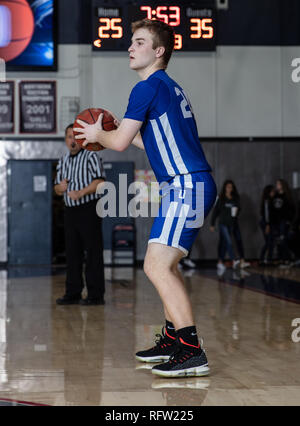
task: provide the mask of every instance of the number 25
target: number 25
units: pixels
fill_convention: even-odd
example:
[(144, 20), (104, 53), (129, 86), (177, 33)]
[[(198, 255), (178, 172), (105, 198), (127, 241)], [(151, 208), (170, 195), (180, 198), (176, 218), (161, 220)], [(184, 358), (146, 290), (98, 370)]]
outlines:
[(192, 109), (190, 104), (187, 98), (183, 92), (177, 87), (175, 87), (175, 91), (177, 96), (181, 96), (182, 98), (182, 100), (180, 105), (184, 118), (192, 118)]

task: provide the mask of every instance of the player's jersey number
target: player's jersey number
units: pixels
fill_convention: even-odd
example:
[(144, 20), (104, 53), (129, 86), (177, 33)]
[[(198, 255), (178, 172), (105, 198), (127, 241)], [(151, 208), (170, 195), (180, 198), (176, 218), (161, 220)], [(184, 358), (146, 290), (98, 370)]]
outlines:
[(182, 98), (180, 105), (184, 118), (192, 118), (192, 108), (190, 103), (183, 91), (182, 91), (177, 87), (175, 87), (175, 91), (177, 96), (181, 96)]

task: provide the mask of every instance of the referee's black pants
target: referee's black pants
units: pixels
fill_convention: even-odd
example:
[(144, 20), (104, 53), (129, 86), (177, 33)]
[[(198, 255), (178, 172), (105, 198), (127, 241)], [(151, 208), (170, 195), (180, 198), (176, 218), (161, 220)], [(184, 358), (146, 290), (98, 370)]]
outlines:
[(80, 206), (65, 208), (65, 239), (67, 267), (66, 288), (66, 296), (72, 298), (80, 297), (84, 287), (83, 278), (83, 271), (84, 251), (86, 251), (86, 267), (85, 272), (86, 284), (88, 292), (88, 298), (93, 299), (98, 299), (103, 297), (105, 290), (102, 232), (102, 221), (96, 212), (96, 205), (97, 201), (92, 201)]

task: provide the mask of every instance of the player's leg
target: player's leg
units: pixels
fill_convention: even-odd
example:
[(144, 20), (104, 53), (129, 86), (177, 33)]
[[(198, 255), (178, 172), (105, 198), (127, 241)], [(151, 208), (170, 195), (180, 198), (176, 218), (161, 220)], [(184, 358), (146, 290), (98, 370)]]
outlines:
[[(170, 338), (174, 341), (176, 338), (176, 330), (166, 306), (164, 305), (163, 304), (166, 322), (165, 327), (165, 334), (170, 340)], [(185, 286), (185, 284), (183, 276), (178, 266), (175, 266), (173, 270), (174, 273), (182, 283), (183, 286)]]
[(158, 366), (153, 368), (152, 373), (168, 377), (176, 377), (184, 375), (207, 375), (209, 371), (207, 360), (199, 342), (194, 320), (191, 303), (183, 282), (178, 275), (175, 268), (183, 255), (182, 251), (177, 248), (167, 246), (161, 244), (153, 243), (148, 246), (144, 267), (145, 272), (157, 290), (168, 314), (176, 329), (176, 336), (178, 340), (176, 350), (167, 363)]
[[(165, 376), (196, 375), (206, 375), (209, 371), (205, 355), (200, 346), (194, 322), (190, 299), (186, 291), (183, 278), (178, 268), (178, 262), (190, 250), (205, 217), (214, 203), (216, 195), (215, 185), (210, 175), (206, 174), (199, 175), (175, 177), (172, 187), (167, 188), (163, 196), (159, 214), (153, 224), (144, 266), (145, 271), (149, 278), (157, 289), (163, 302), (166, 319), (166, 324), (171, 324), (176, 330), (177, 344), (176, 357), (172, 354), (171, 361), (162, 366), (153, 369), (153, 373)], [(150, 352), (162, 353), (164, 346), (158, 345)], [(190, 368), (186, 369), (186, 364), (182, 364), (180, 360), (188, 361), (192, 356), (193, 360), (189, 362)], [(181, 369), (174, 371), (174, 364), (181, 355), (178, 361), (178, 365)], [(150, 351), (144, 351), (137, 354), (147, 355)], [(195, 185), (199, 179), (201, 185)], [(206, 193), (206, 206), (204, 204)]]
[[(149, 244), (146, 256), (144, 266), (146, 274), (158, 290), (155, 282), (161, 283), (165, 281), (170, 284), (170, 290), (173, 294), (178, 288), (177, 294), (178, 298), (175, 305), (175, 298), (165, 303), (165, 297), (160, 296), (163, 303), (166, 322), (161, 335), (157, 335), (158, 338), (155, 346), (147, 350), (138, 352), (135, 357), (140, 361), (149, 362), (160, 362), (164, 360), (168, 360), (170, 356), (176, 349), (176, 328), (185, 323), (190, 324), (193, 320), (191, 304), (185, 289), (183, 277), (178, 269), (178, 262), (184, 256), (183, 252), (176, 248), (155, 244)], [(181, 317), (181, 322), (174, 324), (172, 310), (183, 310)], [(155, 271), (155, 277), (152, 275), (151, 270)], [(171, 312), (169, 306), (172, 307)]]
[[(165, 325), (162, 329), (161, 334), (157, 334), (156, 337), (155, 345), (149, 349), (137, 352), (136, 355), (136, 359), (143, 362), (152, 362), (152, 363), (164, 361), (169, 359), (170, 355), (176, 350), (176, 332), (175, 325), (173, 324), (171, 316), (165, 304), (163, 304), (165, 317)], [(171, 264), (172, 272), (176, 278), (180, 281), (183, 288), (185, 284), (183, 277), (178, 267), (178, 263)], [(178, 258), (180, 260), (184, 255), (180, 250)], [(147, 252), (149, 252), (149, 248)]]
[[(168, 362), (153, 368), (152, 373), (168, 377), (176, 377), (184, 375), (207, 375), (209, 371), (205, 354), (199, 343), (191, 306), (191, 302), (185, 288), (183, 278), (178, 269), (178, 261), (189, 252), (206, 216), (215, 202), (216, 188), (213, 180), (208, 172), (178, 177), (182, 187), (176, 190), (178, 179), (175, 177), (173, 190), (175, 194), (174, 198), (169, 200), (168, 213), (161, 222), (159, 218), (156, 219), (152, 230), (144, 267), (148, 276), (159, 292), (167, 314), (174, 324), (178, 343), (177, 351), (170, 357)], [(177, 212), (173, 213), (172, 204), (176, 204)]]
[(177, 248), (172, 247), (157, 243), (151, 243), (148, 247), (144, 263), (144, 271), (157, 290), (166, 309), (176, 329), (191, 325), (194, 321), (192, 313), (191, 304), (185, 288), (183, 284), (183, 280), (179, 278), (179, 274), (176, 270), (179, 261), (184, 255), (182, 251)]

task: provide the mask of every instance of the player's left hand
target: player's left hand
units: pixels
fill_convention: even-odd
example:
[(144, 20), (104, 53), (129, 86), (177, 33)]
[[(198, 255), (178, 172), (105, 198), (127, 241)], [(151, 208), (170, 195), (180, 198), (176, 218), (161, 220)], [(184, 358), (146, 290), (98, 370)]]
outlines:
[(101, 143), (100, 138), (101, 131), (103, 130), (102, 122), (103, 118), (103, 113), (99, 115), (98, 119), (95, 124), (89, 124), (79, 119), (76, 122), (82, 126), (82, 128), (74, 128), (73, 130), (79, 133), (80, 133), (80, 135), (76, 135), (74, 139), (85, 139), (84, 143), (81, 145), (85, 146), (89, 144), (90, 143)]
[(113, 112), (108, 110), (108, 111), (112, 116), (114, 119), (114, 123), (117, 128), (119, 128), (121, 123), (119, 119), (117, 117)]
[(115, 125), (118, 129), (120, 126), (120, 121), (116, 118), (115, 117), (114, 122)]
[(76, 201), (80, 199), (81, 197), (82, 199), (83, 194), (81, 190), (75, 191), (76, 190), (68, 192), (68, 196), (74, 201)]

